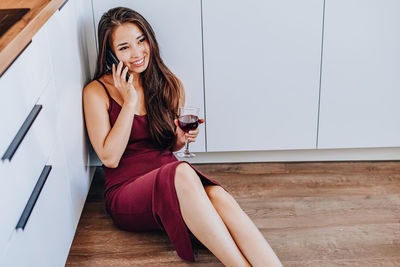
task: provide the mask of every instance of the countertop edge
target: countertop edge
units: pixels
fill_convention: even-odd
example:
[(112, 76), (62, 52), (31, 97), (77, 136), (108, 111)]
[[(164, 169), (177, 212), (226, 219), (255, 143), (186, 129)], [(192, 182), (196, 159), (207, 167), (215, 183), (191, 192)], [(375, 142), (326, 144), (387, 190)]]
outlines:
[(33, 37), (57, 10), (57, 9), (63, 5), (66, 0), (51, 0), (21, 31), (16, 35), (14, 39), (7, 44), (0, 52), (0, 77), (4, 74), (7, 69), (18, 56), (24, 49), (32, 39)]

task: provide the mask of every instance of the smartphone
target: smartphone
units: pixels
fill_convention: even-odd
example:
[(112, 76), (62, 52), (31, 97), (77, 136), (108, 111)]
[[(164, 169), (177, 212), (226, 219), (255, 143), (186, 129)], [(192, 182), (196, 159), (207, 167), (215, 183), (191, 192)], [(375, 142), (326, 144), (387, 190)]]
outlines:
[[(106, 49), (106, 60), (107, 66), (111, 72), (112, 70), (112, 64), (115, 64), (115, 67), (117, 67), (119, 63), (119, 61), (115, 55), (110, 49)], [(128, 81), (130, 75), (128, 71), (126, 74), (126, 81)], [(124, 65), (122, 69), (124, 69), (125, 66)]]

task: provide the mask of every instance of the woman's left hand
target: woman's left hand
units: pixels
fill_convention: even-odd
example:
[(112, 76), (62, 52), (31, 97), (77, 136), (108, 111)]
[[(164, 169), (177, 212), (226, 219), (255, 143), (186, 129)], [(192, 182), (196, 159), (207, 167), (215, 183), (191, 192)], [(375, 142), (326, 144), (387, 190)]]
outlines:
[[(199, 133), (199, 129), (198, 128), (187, 133), (184, 132), (179, 126), (178, 119), (175, 119), (175, 124), (177, 127), (177, 134), (178, 142), (184, 144), (186, 139), (187, 138), (188, 138), (188, 142), (195, 142), (197, 137)], [(205, 120), (203, 119), (199, 119), (199, 124), (201, 124), (205, 122)]]

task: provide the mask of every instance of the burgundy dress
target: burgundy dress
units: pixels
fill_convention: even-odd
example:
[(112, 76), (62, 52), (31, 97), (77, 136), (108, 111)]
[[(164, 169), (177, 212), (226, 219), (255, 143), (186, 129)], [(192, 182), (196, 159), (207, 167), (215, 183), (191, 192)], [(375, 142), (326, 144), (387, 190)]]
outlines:
[[(151, 139), (149, 135), (147, 115), (139, 115), (135, 114), (129, 141), (117, 168), (109, 168), (103, 165), (105, 176), (105, 191), (106, 209), (116, 226), (127, 231), (161, 230), (166, 232), (178, 255), (183, 259), (189, 261), (194, 261), (194, 258), (190, 236), (181, 214), (178, 200), (174, 184), (174, 178), (176, 167), (183, 161), (178, 161), (171, 151), (161, 151)], [(111, 126), (115, 124), (121, 108), (117, 102), (111, 98), (104, 84), (98, 80), (103, 86), (109, 98), (109, 115)], [(201, 179), (203, 185), (221, 185), (215, 181), (209, 179), (198, 170), (192, 166)]]

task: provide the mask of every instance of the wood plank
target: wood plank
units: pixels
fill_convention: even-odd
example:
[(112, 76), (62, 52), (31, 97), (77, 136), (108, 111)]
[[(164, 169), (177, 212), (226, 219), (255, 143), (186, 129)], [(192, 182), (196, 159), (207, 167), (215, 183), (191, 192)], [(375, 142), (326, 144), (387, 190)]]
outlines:
[[(255, 223), (266, 238), (285, 266), (400, 266), (400, 162), (332, 162), (310, 163), (265, 163), (199, 164), (195, 166), (205, 174), (220, 182), (237, 200), (240, 205)], [(70, 253), (66, 266), (133, 266), (137, 265), (160, 266), (223, 266), (205, 247), (195, 244), (196, 263), (190, 264), (183, 261), (177, 256), (166, 235), (160, 232), (135, 233), (122, 231), (115, 227), (105, 210), (103, 196), (104, 180), (100, 169), (95, 175)]]

